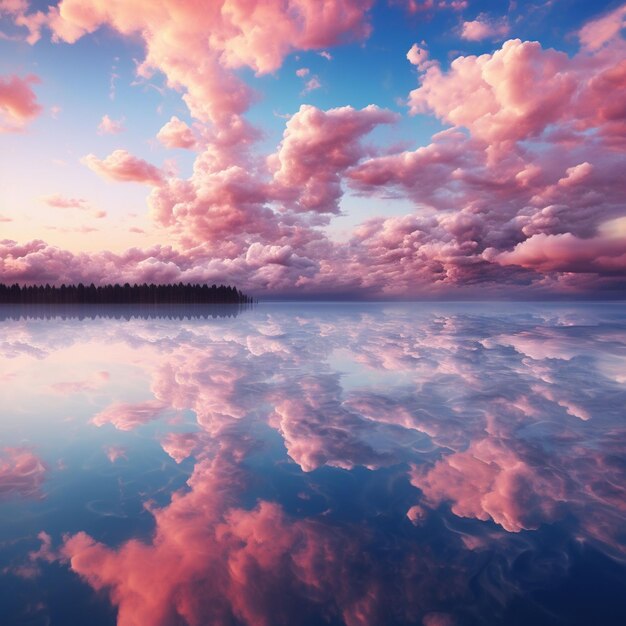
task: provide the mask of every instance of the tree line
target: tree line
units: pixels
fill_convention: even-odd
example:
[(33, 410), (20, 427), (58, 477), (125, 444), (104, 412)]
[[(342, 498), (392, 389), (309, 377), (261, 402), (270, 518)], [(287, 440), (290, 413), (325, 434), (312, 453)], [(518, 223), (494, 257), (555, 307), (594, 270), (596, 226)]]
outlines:
[(88, 285), (83, 284), (54, 286), (48, 285), (29, 285), (21, 286), (17, 283), (10, 285), (0, 284), (0, 304), (249, 304), (254, 300), (236, 288), (228, 285), (185, 284), (181, 282), (176, 284), (110, 284), (97, 286), (92, 283)]

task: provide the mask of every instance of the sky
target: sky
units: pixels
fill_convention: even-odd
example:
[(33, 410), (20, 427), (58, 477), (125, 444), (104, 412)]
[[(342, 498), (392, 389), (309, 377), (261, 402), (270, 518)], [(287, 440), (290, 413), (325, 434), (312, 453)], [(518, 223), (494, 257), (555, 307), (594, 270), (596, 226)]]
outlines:
[(0, 281), (7, 283), (224, 282), (265, 298), (402, 299), (466, 299), (624, 298), (626, 287), (626, 3), (607, 0), (219, 0), (63, 0), (58, 3), (0, 0)]

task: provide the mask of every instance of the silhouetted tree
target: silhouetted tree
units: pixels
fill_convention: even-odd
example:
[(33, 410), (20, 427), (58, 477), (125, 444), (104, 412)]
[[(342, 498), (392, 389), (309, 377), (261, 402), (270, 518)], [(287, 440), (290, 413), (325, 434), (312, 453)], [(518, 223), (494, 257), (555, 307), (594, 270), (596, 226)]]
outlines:
[(10, 285), (0, 284), (0, 304), (245, 304), (252, 303), (253, 299), (234, 287), (214, 284), (210, 287), (198, 284), (151, 284), (131, 285), (127, 282), (122, 286), (118, 284), (97, 286), (92, 283), (87, 287), (83, 284), (54, 286), (29, 285), (21, 286), (17, 283)]

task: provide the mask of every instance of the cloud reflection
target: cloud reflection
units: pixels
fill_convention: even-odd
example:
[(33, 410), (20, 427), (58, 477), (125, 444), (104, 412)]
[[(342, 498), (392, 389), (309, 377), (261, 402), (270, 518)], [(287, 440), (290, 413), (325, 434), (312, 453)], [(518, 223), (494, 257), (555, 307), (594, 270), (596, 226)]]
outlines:
[(16, 447), (5, 447), (0, 449), (0, 498), (6, 498), (16, 495), (23, 497), (41, 497), (41, 489), (46, 473), (46, 466), (40, 458), (28, 449)]
[[(146, 503), (155, 523), (150, 536), (113, 545), (81, 531), (69, 535), (60, 543), (60, 558), (95, 590), (105, 591), (118, 610), (118, 625), (151, 624), (436, 624), (477, 623), (488, 613), (504, 621), (509, 602), (551, 581), (567, 579), (572, 546), (583, 544), (620, 564), (626, 557), (623, 531), (626, 515), (623, 408), (626, 398), (623, 378), (615, 375), (626, 362), (626, 336), (619, 308), (515, 306), (479, 305), (312, 307), (310, 311), (269, 305), (232, 320), (130, 321), (99, 320), (81, 327), (85, 353), (93, 353), (101, 342), (123, 344), (132, 351), (134, 365), (148, 376), (151, 399), (121, 402), (119, 392), (91, 414), (93, 425), (111, 424), (121, 433), (107, 452), (121, 448), (130, 465), (135, 454), (130, 432), (150, 427), (165, 454), (191, 472), (184, 488), (175, 490), (166, 504)], [(39, 322), (20, 321), (20, 341), (51, 354)], [(55, 345), (76, 343), (75, 322), (61, 323)], [(174, 425), (164, 419), (173, 413), (190, 418)]]

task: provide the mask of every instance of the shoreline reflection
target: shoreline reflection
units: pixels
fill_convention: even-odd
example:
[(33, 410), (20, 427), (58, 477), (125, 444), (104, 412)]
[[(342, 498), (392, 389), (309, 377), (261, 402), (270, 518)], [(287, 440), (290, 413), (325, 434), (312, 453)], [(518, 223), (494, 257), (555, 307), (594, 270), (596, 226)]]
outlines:
[(88, 320), (107, 318), (129, 321), (135, 319), (169, 319), (173, 320), (206, 319), (222, 317), (235, 317), (255, 306), (254, 304), (112, 304), (105, 305), (56, 304), (0, 304), (0, 322), (10, 320), (14, 321), (36, 319), (54, 320), (54, 318)]

